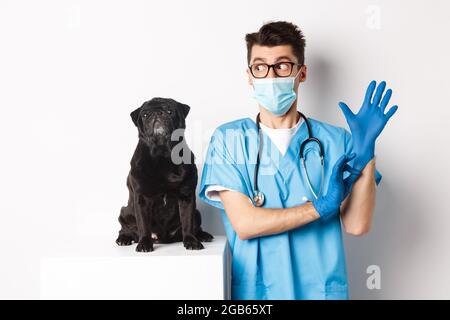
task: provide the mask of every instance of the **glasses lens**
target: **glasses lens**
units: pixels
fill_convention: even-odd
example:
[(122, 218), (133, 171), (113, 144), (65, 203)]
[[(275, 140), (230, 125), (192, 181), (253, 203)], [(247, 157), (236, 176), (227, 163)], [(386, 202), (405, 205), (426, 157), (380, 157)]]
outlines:
[(257, 78), (264, 78), (268, 73), (268, 65), (266, 64), (255, 64), (251, 66), (251, 70), (254, 77)]
[(285, 62), (281, 62), (274, 65), (274, 67), (275, 73), (280, 77), (287, 77), (291, 75), (292, 69), (292, 64), (290, 63)]

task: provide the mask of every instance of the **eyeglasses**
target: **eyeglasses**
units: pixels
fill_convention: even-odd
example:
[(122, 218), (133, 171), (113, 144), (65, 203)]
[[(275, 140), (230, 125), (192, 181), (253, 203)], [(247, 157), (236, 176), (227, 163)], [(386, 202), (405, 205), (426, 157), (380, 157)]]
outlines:
[(248, 66), (253, 77), (258, 78), (264, 78), (268, 75), (270, 68), (274, 68), (273, 69), (275, 73), (278, 77), (288, 77), (292, 74), (293, 66), (301, 66), (303, 65), (292, 62), (279, 62), (271, 65), (264, 63), (259, 63), (253, 64)]

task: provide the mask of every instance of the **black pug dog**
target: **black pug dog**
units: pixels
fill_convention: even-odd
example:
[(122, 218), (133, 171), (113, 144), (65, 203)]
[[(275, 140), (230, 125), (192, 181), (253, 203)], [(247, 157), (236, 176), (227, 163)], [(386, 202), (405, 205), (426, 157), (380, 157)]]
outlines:
[[(204, 248), (201, 242), (212, 242), (213, 236), (201, 229), (201, 214), (196, 208), (196, 199), (195, 192), (198, 176), (193, 154), (187, 145), (184, 138), (185, 119), (190, 109), (188, 105), (180, 103), (172, 99), (160, 98), (152, 98), (130, 114), (133, 122), (138, 128), (139, 140), (131, 161), (131, 169), (127, 178), (127, 185), (129, 192), (128, 206), (121, 208), (119, 219), (121, 227), (116, 243), (121, 246), (130, 245), (134, 242), (139, 242), (135, 251), (142, 252), (153, 251), (153, 243), (167, 243), (183, 241), (184, 248), (197, 250)], [(173, 133), (178, 135), (177, 139), (172, 138)]]

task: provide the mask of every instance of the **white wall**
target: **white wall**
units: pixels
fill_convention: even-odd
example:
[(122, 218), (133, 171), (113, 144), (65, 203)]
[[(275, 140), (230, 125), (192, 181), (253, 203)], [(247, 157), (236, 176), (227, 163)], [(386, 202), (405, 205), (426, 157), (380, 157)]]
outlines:
[[(303, 29), (307, 40), (306, 60), (309, 68), (309, 79), (300, 89), (300, 107), (310, 116), (345, 127), (345, 121), (337, 105), (338, 100), (348, 101), (354, 108), (359, 107), (367, 83), (373, 79), (385, 79), (394, 90), (393, 100), (400, 108), (379, 139), (377, 144), (378, 166), (384, 177), (378, 191), (377, 205), (372, 231), (366, 238), (346, 238), (352, 298), (450, 298), (449, 213), (448, 205), (450, 185), (447, 161), (449, 157), (449, 96), (450, 48), (448, 40), (450, 2), (444, 0), (348, 1), (123, 1), (32, 1), (0, 0), (0, 171), (1, 216), (0, 249), (0, 298), (37, 298), (39, 290), (39, 258), (52, 252), (54, 247), (88, 242), (95, 236), (109, 237), (113, 246), (118, 228), (117, 217), (128, 196), (125, 182), (131, 156), (137, 141), (137, 133), (129, 117), (130, 112), (154, 96), (172, 97), (192, 106), (188, 121), (191, 146), (197, 155), (199, 170), (211, 131), (219, 124), (233, 119), (255, 115), (257, 108), (246, 81), (245, 67), (246, 63), (245, 33), (256, 31), (264, 21), (281, 19), (294, 22)], [(217, 211), (199, 202), (206, 228), (216, 233), (223, 232)], [(367, 290), (366, 285), (366, 267), (377, 264), (381, 268), (382, 290)]]

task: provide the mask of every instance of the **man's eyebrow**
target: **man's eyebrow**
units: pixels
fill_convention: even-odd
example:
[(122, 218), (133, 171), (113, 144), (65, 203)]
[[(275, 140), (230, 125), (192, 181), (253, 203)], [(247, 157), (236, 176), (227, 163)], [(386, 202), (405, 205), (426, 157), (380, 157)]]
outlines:
[(265, 62), (267, 61), (263, 58), (257, 57), (253, 59), (253, 62), (260, 61)]
[[(282, 56), (278, 57), (275, 61), (275, 63), (281, 60), (287, 60), (292, 62), (292, 59), (290, 57), (286, 56)], [(253, 63), (258, 62), (256, 61), (266, 62), (266, 59), (260, 57), (256, 57), (253, 59)]]
[(277, 62), (281, 60), (287, 60), (291, 61), (293, 60), (289, 57), (285, 56), (280, 56), (282, 57), (279, 57), (274, 61)]

